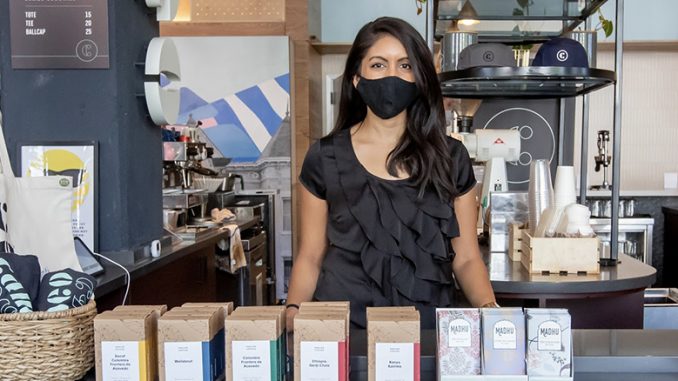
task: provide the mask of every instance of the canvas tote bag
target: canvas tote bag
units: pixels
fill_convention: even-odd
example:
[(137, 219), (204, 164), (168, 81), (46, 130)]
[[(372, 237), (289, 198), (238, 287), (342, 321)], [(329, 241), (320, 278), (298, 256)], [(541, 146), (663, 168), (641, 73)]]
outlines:
[(42, 275), (48, 272), (70, 268), (77, 271), (82, 271), (76, 255), (72, 231), (71, 207), (73, 192), (71, 178), (63, 176), (30, 177), (20, 178), (15, 177), (10, 162), (2, 127), (2, 115), (0, 114), (0, 193), (0, 242), (4, 241), (5, 245), (0, 245), (0, 250), (11, 251), (21, 255), (34, 255), (38, 257)]

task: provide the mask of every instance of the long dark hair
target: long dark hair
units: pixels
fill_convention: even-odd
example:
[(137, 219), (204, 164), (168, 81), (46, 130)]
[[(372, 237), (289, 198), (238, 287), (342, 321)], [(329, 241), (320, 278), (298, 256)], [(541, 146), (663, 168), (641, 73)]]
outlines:
[(387, 159), (387, 171), (396, 178), (399, 167), (409, 173), (419, 190), (419, 197), (423, 196), (424, 192), (427, 188), (433, 189), (442, 200), (451, 200), (456, 194), (452, 162), (445, 135), (445, 118), (441, 91), (431, 53), (421, 35), (408, 23), (400, 19), (388, 17), (382, 17), (363, 26), (357, 35), (348, 55), (342, 81), (340, 107), (336, 125), (330, 134), (333, 135), (362, 121), (367, 116), (367, 107), (353, 84), (354, 75), (359, 74), (361, 63), (368, 50), (378, 39), (387, 34), (399, 40), (406, 49), (413, 72), (419, 96), (407, 109), (406, 131)]

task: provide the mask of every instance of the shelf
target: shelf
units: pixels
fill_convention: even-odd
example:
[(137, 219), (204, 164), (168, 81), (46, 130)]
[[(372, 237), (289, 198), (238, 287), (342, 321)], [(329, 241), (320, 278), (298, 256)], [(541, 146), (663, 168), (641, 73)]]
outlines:
[[(476, 15), (473, 19), (477, 20), (478, 24), (471, 26), (457, 25), (461, 31), (474, 31), (478, 33), (478, 42), (485, 42), (539, 43), (573, 30), (599, 9), (608, 0), (534, 0), (526, 1), (494, 0), (469, 0), (474, 7)], [(454, 20), (461, 20), (460, 12), (466, 0), (438, 0), (437, 4), (435, 36), (441, 38)]]
[(605, 87), (614, 83), (616, 79), (615, 73), (611, 71), (591, 68), (551, 67), (474, 67), (462, 70), (445, 72), (439, 74), (443, 96), (458, 98), (543, 98), (562, 98), (578, 96)]

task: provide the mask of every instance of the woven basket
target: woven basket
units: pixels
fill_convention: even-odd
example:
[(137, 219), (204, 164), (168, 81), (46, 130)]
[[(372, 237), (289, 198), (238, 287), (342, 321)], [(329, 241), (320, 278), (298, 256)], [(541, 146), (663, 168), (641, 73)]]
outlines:
[(76, 380), (82, 378), (94, 365), (93, 320), (97, 313), (95, 301), (91, 300), (87, 305), (63, 311), (5, 314), (0, 314), (0, 377), (4, 380)]

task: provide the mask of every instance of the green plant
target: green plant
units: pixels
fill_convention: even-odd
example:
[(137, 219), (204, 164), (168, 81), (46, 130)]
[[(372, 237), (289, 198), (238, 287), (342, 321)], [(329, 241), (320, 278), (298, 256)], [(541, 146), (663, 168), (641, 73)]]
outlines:
[(419, 15), (422, 13), (423, 9), (424, 6), (427, 0), (415, 0), (415, 4), (417, 8), (417, 15)]
[(594, 30), (597, 31), (601, 29), (604, 31), (606, 37), (610, 37), (612, 34), (614, 30), (613, 22), (610, 20), (605, 18), (600, 9), (599, 7), (598, 11), (598, 15), (599, 23)]

